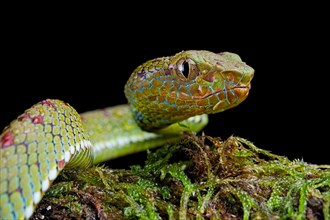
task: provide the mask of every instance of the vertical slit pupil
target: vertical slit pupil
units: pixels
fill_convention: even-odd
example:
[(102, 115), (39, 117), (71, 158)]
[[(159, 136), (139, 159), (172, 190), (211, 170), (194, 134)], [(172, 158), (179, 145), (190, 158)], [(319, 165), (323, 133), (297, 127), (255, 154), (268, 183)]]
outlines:
[(187, 62), (183, 62), (182, 65), (182, 71), (181, 71), (183, 75), (187, 78), (188, 78), (189, 74), (189, 63)]

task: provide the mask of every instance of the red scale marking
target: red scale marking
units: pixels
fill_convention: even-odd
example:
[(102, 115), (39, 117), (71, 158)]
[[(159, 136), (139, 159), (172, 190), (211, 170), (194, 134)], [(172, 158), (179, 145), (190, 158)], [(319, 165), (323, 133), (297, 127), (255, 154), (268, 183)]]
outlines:
[(25, 114), (19, 117), (18, 120), (18, 121), (22, 121), (23, 120), (30, 117), (31, 116), (27, 113), (25, 113)]
[(170, 75), (171, 73), (172, 72), (168, 69), (166, 69), (165, 74), (166, 75)]
[(0, 147), (2, 148), (6, 148), (10, 146), (14, 143), (14, 137), (11, 131), (9, 131), (3, 135), (0, 141), (0, 145), (1, 143)]
[(51, 101), (47, 100), (44, 100), (40, 102), (42, 105), (46, 105), (51, 107), (55, 109), (56, 111), (56, 107)]
[(64, 159), (59, 161), (58, 162), (58, 166), (59, 170), (63, 169), (63, 168), (65, 164), (65, 160)]
[(43, 121), (43, 117), (41, 115), (37, 115), (39, 116), (35, 116), (32, 120), (32, 123), (37, 124), (41, 124)]

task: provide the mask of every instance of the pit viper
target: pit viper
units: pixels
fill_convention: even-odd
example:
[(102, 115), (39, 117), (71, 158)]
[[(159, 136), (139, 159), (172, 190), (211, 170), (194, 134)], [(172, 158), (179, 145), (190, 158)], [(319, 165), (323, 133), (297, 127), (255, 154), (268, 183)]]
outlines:
[(175, 141), (179, 140), (185, 132), (197, 132), (203, 129), (208, 122), (208, 114), (218, 113), (236, 106), (246, 99), (249, 93), (251, 81), (255, 70), (240, 59), (239, 55), (229, 52), (214, 53), (206, 50), (187, 50), (168, 56), (149, 60), (139, 66), (133, 71), (124, 88), (127, 104), (91, 111), (79, 114), (69, 103), (56, 99), (45, 99), (34, 105), (10, 123), (3, 131), (0, 137), (0, 148), (1, 152), (0, 219), (29, 219), (46, 191), (63, 168), (88, 167), (101, 162)]

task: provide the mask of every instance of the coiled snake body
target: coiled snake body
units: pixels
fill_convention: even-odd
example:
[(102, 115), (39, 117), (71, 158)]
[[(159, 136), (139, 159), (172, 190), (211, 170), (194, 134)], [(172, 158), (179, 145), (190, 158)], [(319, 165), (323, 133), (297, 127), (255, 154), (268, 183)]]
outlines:
[(192, 50), (181, 52), (169, 57), (158, 58), (148, 61), (136, 68), (127, 82), (124, 91), (129, 104), (79, 114), (67, 103), (54, 99), (46, 99), (32, 106), (6, 127), (0, 137), (1, 160), (0, 165), (1, 170), (0, 201), (0, 219), (29, 219), (45, 192), (63, 168), (76, 167), (87, 167), (97, 163), (128, 154), (158, 146), (165, 143), (179, 140), (184, 132), (190, 131), (199, 132), (208, 122), (207, 114), (220, 112), (238, 105), (248, 96), (250, 85), (255, 70), (243, 62), (238, 55), (227, 52), (217, 54), (207, 51), (196, 51)]

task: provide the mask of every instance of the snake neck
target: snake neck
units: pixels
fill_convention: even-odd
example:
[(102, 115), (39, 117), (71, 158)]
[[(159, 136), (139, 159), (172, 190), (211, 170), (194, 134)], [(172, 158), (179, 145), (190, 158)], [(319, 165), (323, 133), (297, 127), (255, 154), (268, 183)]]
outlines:
[[(162, 114), (153, 114), (153, 118), (149, 111), (147, 117), (141, 112), (137, 110), (134, 106), (130, 106), (131, 112), (134, 119), (136, 123), (142, 130), (156, 133), (161, 134), (168, 135), (181, 134), (185, 132), (198, 132), (202, 130), (208, 123), (208, 114), (199, 114), (201, 115), (196, 114), (194, 115), (186, 114), (184, 119), (182, 115), (177, 118), (175, 117), (157, 117)], [(173, 116), (173, 112), (172, 114), (169, 116)]]
[(130, 109), (134, 119), (136, 123), (142, 130), (152, 132), (156, 132), (156, 131), (164, 128), (170, 125), (171, 123), (170, 121), (163, 118), (163, 120), (155, 120), (157, 117), (155, 114), (154, 117), (150, 117), (150, 112), (148, 116), (139, 111), (132, 105), (130, 105)]

